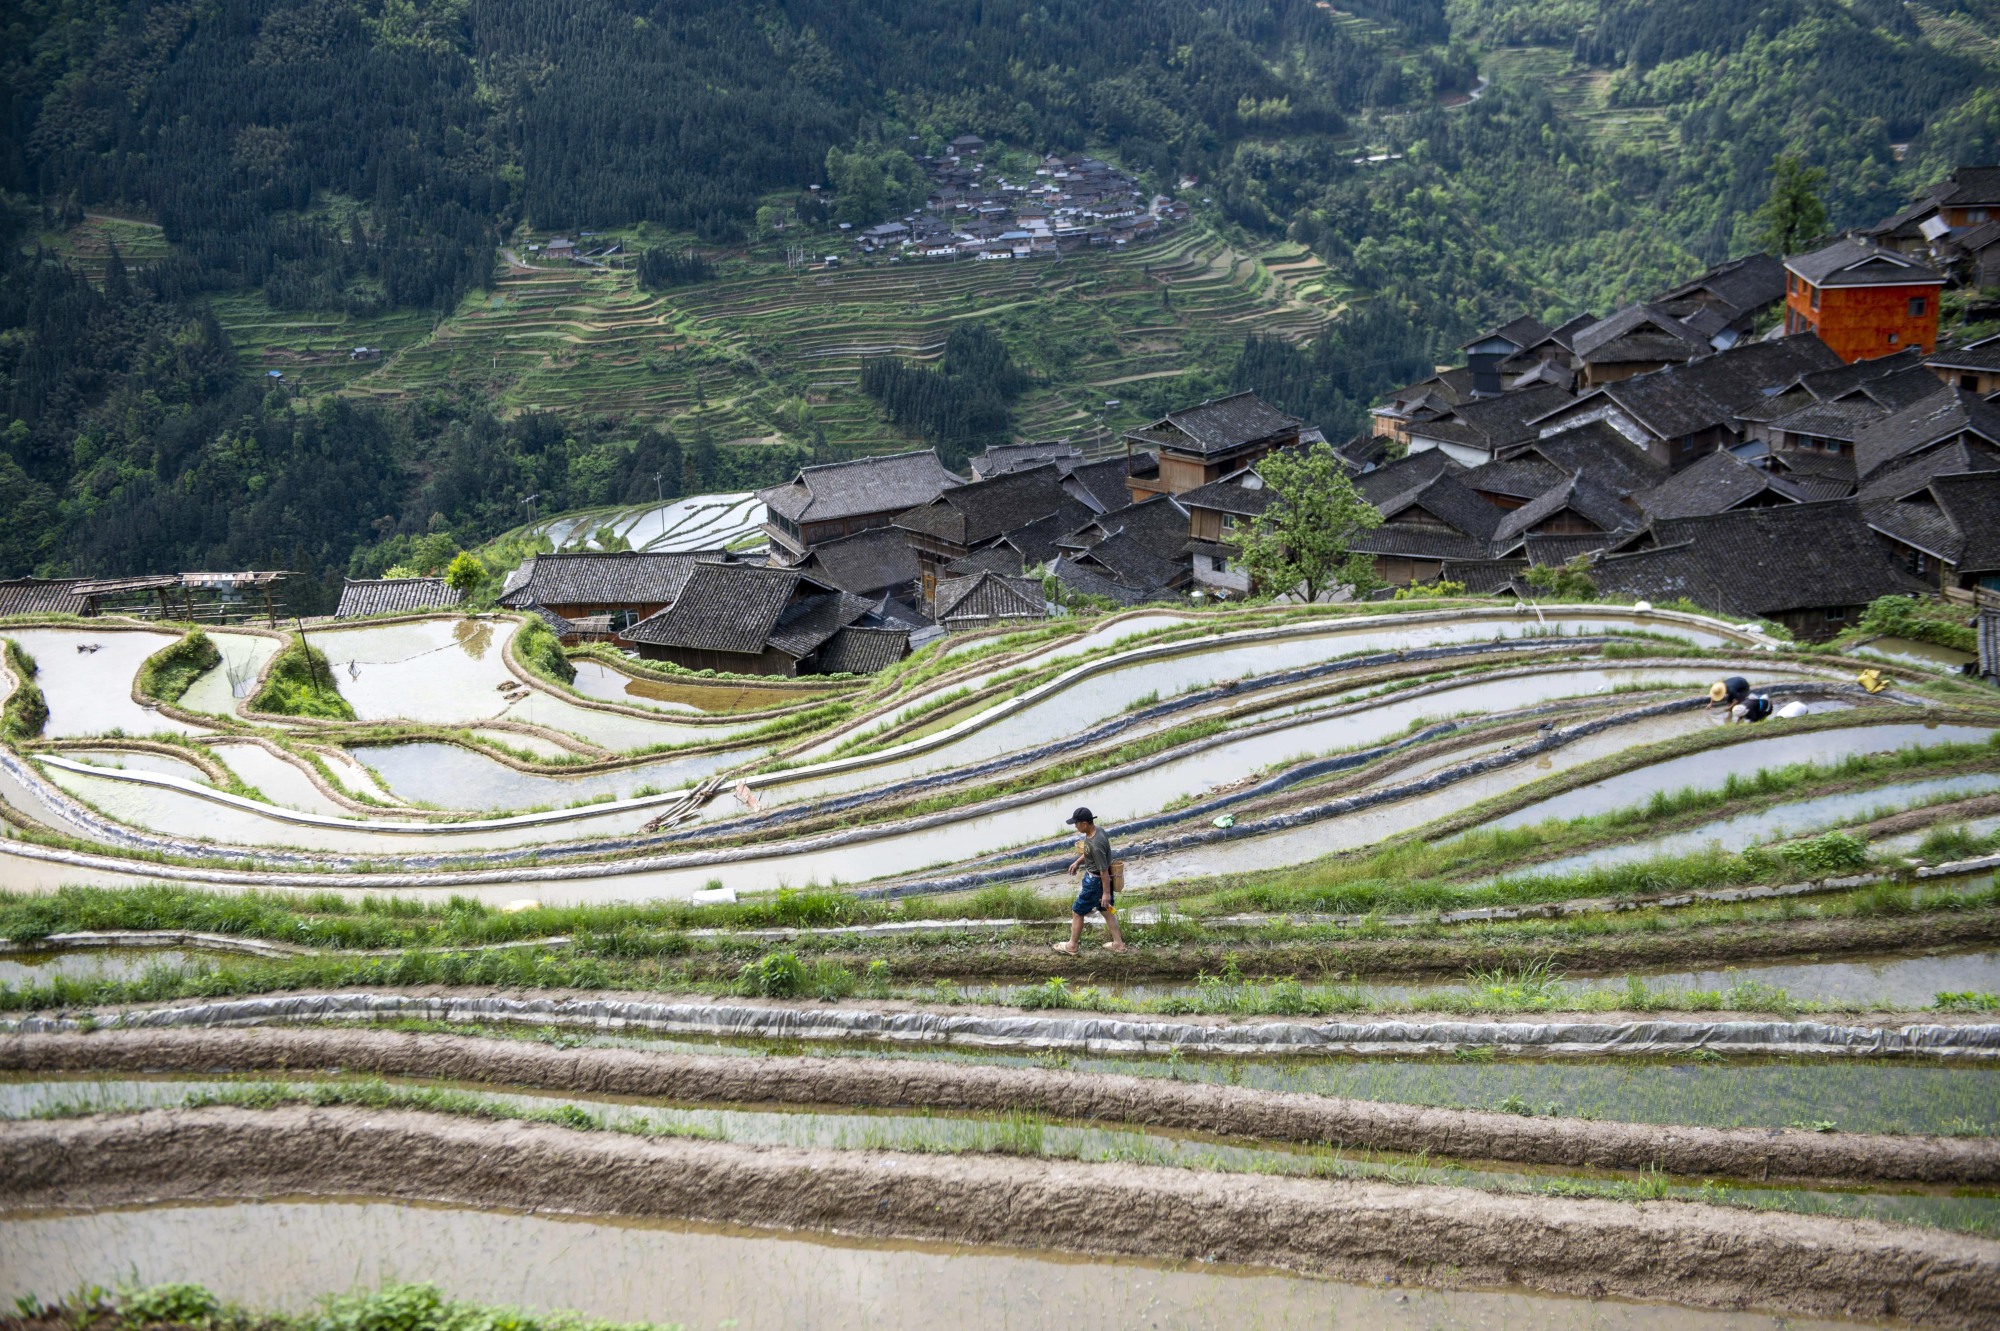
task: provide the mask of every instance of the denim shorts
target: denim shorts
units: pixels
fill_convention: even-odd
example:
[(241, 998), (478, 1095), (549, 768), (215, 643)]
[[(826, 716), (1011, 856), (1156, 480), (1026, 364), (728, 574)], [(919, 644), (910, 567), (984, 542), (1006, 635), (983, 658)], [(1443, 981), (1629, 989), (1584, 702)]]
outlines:
[(1103, 886), (1100, 875), (1094, 871), (1088, 871), (1083, 874), (1080, 890), (1072, 906), (1072, 913), (1082, 917), (1102, 908)]

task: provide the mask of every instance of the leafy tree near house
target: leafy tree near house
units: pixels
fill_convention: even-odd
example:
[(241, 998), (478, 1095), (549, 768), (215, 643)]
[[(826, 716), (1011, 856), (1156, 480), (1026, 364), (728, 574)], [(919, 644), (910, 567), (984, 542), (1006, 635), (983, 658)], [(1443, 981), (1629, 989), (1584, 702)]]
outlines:
[(1383, 515), (1355, 490), (1329, 444), (1321, 441), (1304, 450), (1289, 450), (1272, 454), (1258, 464), (1258, 471), (1276, 498), (1240, 535), (1243, 563), (1258, 586), (1269, 591), (1298, 590), (1309, 602), (1339, 584), (1351, 584), (1359, 592), (1375, 585), (1371, 558), (1349, 550), (1356, 536), (1381, 524)]
[(1525, 579), (1531, 587), (1560, 601), (1571, 602), (1596, 600), (1598, 592), (1596, 586), (1589, 574), (1590, 558), (1586, 555), (1580, 555), (1561, 565), (1546, 564), (1533, 566), (1527, 572)]
[(1826, 176), (1824, 169), (1807, 167), (1797, 155), (1784, 155), (1777, 158), (1770, 169), (1773, 179), (1770, 196), (1754, 217), (1760, 241), (1775, 254), (1782, 256), (1799, 252), (1826, 230), (1828, 218), (1818, 189)]
[(449, 564), (444, 574), (447, 585), (464, 595), (469, 595), (486, 577), (486, 571), (480, 560), (469, 552), (461, 551)]

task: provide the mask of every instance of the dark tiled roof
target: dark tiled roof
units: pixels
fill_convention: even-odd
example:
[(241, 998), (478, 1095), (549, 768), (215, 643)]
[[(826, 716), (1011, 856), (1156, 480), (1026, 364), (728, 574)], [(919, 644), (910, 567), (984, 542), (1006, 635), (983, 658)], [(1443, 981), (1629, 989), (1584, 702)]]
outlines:
[(1962, 573), (1985, 574), (2000, 571), (2000, 471), (1984, 471), (1935, 477), (1930, 487), (1939, 508), (1959, 539), (1959, 549), (1950, 557)]
[(815, 544), (801, 566), (841, 590), (860, 595), (880, 595), (883, 591), (915, 581), (919, 575), (918, 559), (904, 532), (892, 527), (882, 527)]
[(453, 608), (462, 602), (463, 594), (447, 584), (443, 578), (416, 577), (410, 578), (370, 580), (345, 580), (335, 618), (349, 618), (379, 614)]
[(1005, 534), (995, 543), (1011, 549), (1019, 555), (1024, 569), (1039, 566), (1056, 557), (1060, 541), (1066, 533), (1077, 530), (1079, 523), (1090, 515), (1090, 510), (1079, 503), (1073, 508), (1065, 508)]
[(827, 594), (834, 590), (794, 569), (700, 562), (692, 570), (674, 604), (626, 630), (621, 636), (628, 641), (663, 646), (754, 655), (762, 652), (775, 626), (801, 585)]
[(1857, 488), (1852, 459), (1832, 454), (1793, 450), (1779, 450), (1766, 455), (1766, 464), (1786, 479), (1801, 499), (1808, 502), (1853, 496)]
[(1269, 406), (1253, 392), (1245, 392), (1169, 413), (1156, 422), (1130, 433), (1129, 438), (1178, 451), (1209, 455), (1223, 453), (1296, 431), (1302, 422)]
[(1456, 581), (1464, 584), (1468, 593), (1475, 595), (1490, 595), (1508, 587), (1514, 578), (1525, 573), (1529, 565), (1525, 558), (1503, 558), (1480, 560), (1447, 560), (1439, 573), (1439, 581)]
[(0, 616), (57, 614), (82, 615), (87, 608), (87, 600), (73, 590), (80, 581), (75, 579), (51, 579), (21, 578), (0, 582)]
[(1765, 401), (1770, 391), (1790, 384), (1801, 374), (1837, 362), (1837, 357), (1818, 339), (1808, 334), (1738, 347), (1606, 385), (1594, 391), (1620, 407), (1659, 438), (1671, 439), (1719, 426), (1736, 429), (1743, 413)]
[(1437, 408), (1444, 409), (1472, 399), (1472, 376), (1469, 367), (1458, 367), (1435, 373), (1422, 380), (1394, 391), (1378, 401), (1376, 407), (1399, 407), (1407, 412), (1427, 399), (1434, 399)]
[[(1127, 460), (1119, 456), (1094, 462), (1066, 465), (1067, 476), (1065, 487), (1071, 494), (1092, 504), (1102, 512), (1125, 506), (1131, 502), (1131, 494), (1127, 484)], [(1156, 462), (1149, 472), (1141, 470), (1140, 474), (1157, 474)]]
[(1041, 618), (1047, 614), (1047, 600), (1040, 583), (1032, 578), (1007, 578), (987, 571), (966, 577), (947, 579), (938, 585), (934, 598), (935, 617), (940, 624), (985, 619)]
[(1155, 558), (1173, 561), (1188, 537), (1190, 522), (1189, 513), (1178, 497), (1158, 496), (1139, 504), (1132, 504), (1099, 517), (1087, 525), (1108, 537), (1122, 535)]
[(829, 594), (799, 597), (784, 609), (768, 635), (767, 644), (799, 660), (808, 656), (842, 629), (868, 615), (873, 608), (873, 601), (845, 592), (834, 592)]
[(1913, 454), (1884, 466), (1859, 487), (1858, 497), (1867, 502), (1901, 498), (1926, 487), (1933, 477), (1982, 470), (2000, 470), (2000, 449), (1988, 449), (1958, 440), (1940, 447)]
[(1260, 515), (1268, 506), (1275, 492), (1261, 483), (1255, 488), (1250, 488), (1245, 482), (1255, 477), (1253, 470), (1245, 469), (1178, 496), (1181, 505), (1189, 509), (1198, 508), (1249, 517)]
[[(1376, 505), (1386, 519), (1380, 530), (1395, 526), (1442, 524), (1470, 537), (1483, 541), (1491, 538), (1502, 519), (1502, 511), (1472, 492), (1455, 474), (1442, 473)], [(1395, 519), (1414, 508), (1429, 516), (1400, 522)]]
[(1353, 483), (1362, 496), (1377, 507), (1396, 496), (1421, 487), (1442, 474), (1462, 474), (1465, 469), (1448, 455), (1438, 450), (1423, 450), (1388, 462), (1354, 479)]
[(1769, 615), (1816, 607), (1861, 605), (1887, 594), (1907, 593), (1923, 585), (1893, 567), (1885, 548), (1871, 531), (1856, 500), (1739, 509), (1709, 516), (1654, 521), (1655, 549), (1601, 558), (1591, 571), (1600, 591), (1653, 600), (1686, 599), (1726, 614)]
[(1815, 399), (1826, 400), (1835, 399), (1869, 382), (1923, 364), (1920, 349), (1912, 347), (1887, 356), (1858, 360), (1801, 375), (1798, 381)]
[(525, 608), (525, 612), (539, 618), (559, 639), (568, 637), (579, 632), (578, 626), (571, 621), (540, 605), (531, 605)]
[(873, 674), (902, 659), (909, 652), (910, 630), (854, 626), (848, 626), (835, 633), (819, 650), (816, 660), (817, 668), (823, 673)]
[(1814, 286), (1905, 285), (1923, 283), (1942, 284), (1943, 276), (1916, 260), (1881, 247), (1859, 237), (1843, 237), (1819, 249), (1786, 259), (1786, 267)]
[(667, 553), (638, 552), (543, 554), (530, 557), (508, 580), (499, 604), (513, 609), (531, 605), (624, 604), (631, 605), (668, 604), (676, 598), (697, 563), (728, 560), (726, 551)]
[(1411, 437), (1460, 444), (1489, 451), (1535, 437), (1537, 432), (1529, 423), (1575, 401), (1567, 391), (1556, 385), (1542, 385), (1460, 404), (1449, 416), (1411, 427)]
[(1532, 317), (1521, 316), (1495, 329), (1460, 344), (1461, 351), (1486, 340), (1497, 338), (1510, 343), (1521, 350), (1537, 345), (1549, 336), (1550, 330)]
[(945, 468), (933, 449), (804, 467), (791, 482), (757, 492), (772, 511), (794, 522), (816, 522), (902, 510), (929, 502), (943, 491), (962, 482)]
[(1575, 316), (1551, 330), (1548, 338), (1567, 351), (1573, 349), (1574, 338), (1577, 334), (1599, 322), (1598, 316), (1593, 313), (1586, 312)]
[(1969, 229), (1952, 237), (1950, 242), (1961, 251), (1968, 254), (1977, 254), (2000, 241), (2000, 218)]
[(1952, 370), (2000, 372), (2000, 338), (1990, 338), (1963, 348), (1940, 350), (1930, 357), (1926, 364)]
[(1013, 471), (1059, 461), (1082, 460), (1081, 447), (1068, 440), (1014, 443), (989, 446), (979, 455), (971, 459), (970, 466), (975, 479), (983, 479)]
[(1054, 465), (1044, 465), (949, 489), (929, 502), (897, 517), (894, 525), (964, 547), (974, 547), (1057, 515), (1063, 515), (1069, 531), (1092, 515), (1090, 509), (1065, 491), (1061, 474)]
[(1652, 490), (1637, 496), (1638, 503), (1654, 518), (1684, 518), (1720, 513), (1749, 504), (1769, 492), (1788, 502), (1798, 502), (1806, 497), (1788, 480), (1744, 461), (1727, 450), (1719, 450), (1697, 461)]
[(1073, 592), (1107, 599), (1121, 605), (1129, 606), (1142, 604), (1155, 597), (1155, 590), (1130, 586), (1106, 574), (1103, 570), (1076, 563), (1065, 557), (1052, 566), (1051, 574), (1066, 588)]
[(1938, 391), (1869, 425), (1855, 439), (1857, 474), (1865, 480), (1886, 465), (1909, 454), (1969, 431), (2000, 444), (2000, 409), (1963, 390), (1940, 387)]
[(1864, 428), (1888, 414), (1887, 409), (1864, 397), (1829, 401), (1812, 401), (1799, 409), (1771, 420), (1769, 426), (1772, 431), (1852, 442)]
[(1570, 347), (1579, 358), (1592, 364), (1636, 360), (1684, 360), (1711, 352), (1709, 341), (1665, 310), (1641, 303), (1624, 308), (1573, 335)]
[(1183, 527), (1170, 556), (1157, 555), (1127, 533), (1122, 532), (1104, 539), (1078, 553), (1065, 553), (1065, 560), (1100, 567), (1121, 581), (1135, 587), (1164, 590), (1183, 580), (1189, 568), (1181, 555), (1188, 536)]
[(1564, 474), (1578, 472), (1618, 494), (1630, 494), (1656, 485), (1670, 474), (1670, 467), (1637, 446), (1614, 427), (1604, 421), (1593, 421), (1544, 436), (1508, 452), (1510, 458), (1539, 457)]
[(1939, 380), (1933, 372), (1923, 368), (1914, 368), (1871, 381), (1859, 387), (1856, 391), (1892, 411), (1899, 410), (1934, 394)]
[(1523, 549), (1531, 565), (1561, 565), (1580, 555), (1587, 555), (1605, 549), (1613, 538), (1611, 534), (1554, 533), (1544, 534), (1531, 534), (1524, 537)]
[(1955, 169), (1948, 178), (1937, 187), (1936, 199), (1940, 203), (1958, 207), (1968, 207), (1984, 205), (2000, 205), (2000, 166), (1962, 166)]
[(963, 576), (985, 571), (1007, 576), (1020, 576), (1024, 567), (1019, 552), (1007, 546), (992, 546), (951, 561), (943, 567), (947, 575)]
[(1490, 542), (1487, 538), (1436, 526), (1405, 523), (1385, 523), (1378, 527), (1358, 534), (1350, 543), (1352, 551), (1373, 555), (1431, 559), (1476, 560), (1488, 557)]
[(1617, 496), (1578, 473), (1567, 478), (1544, 494), (1516, 509), (1505, 513), (1493, 536), (1496, 548), (1510, 544), (1536, 526), (1565, 511), (1573, 512), (1602, 531), (1611, 532), (1639, 524), (1639, 514), (1623, 504)]
[(1785, 268), (1780, 260), (1766, 253), (1757, 253), (1726, 262), (1679, 286), (1669, 289), (1656, 297), (1654, 303), (1666, 305), (1705, 293), (1723, 301), (1736, 312), (1749, 312), (1782, 300), (1785, 294)]
[(1540, 457), (1525, 453), (1508, 460), (1495, 460), (1467, 470), (1460, 478), (1461, 482), (1476, 492), (1512, 498), (1529, 499), (1543, 495), (1564, 480), (1566, 473), (1560, 468)]

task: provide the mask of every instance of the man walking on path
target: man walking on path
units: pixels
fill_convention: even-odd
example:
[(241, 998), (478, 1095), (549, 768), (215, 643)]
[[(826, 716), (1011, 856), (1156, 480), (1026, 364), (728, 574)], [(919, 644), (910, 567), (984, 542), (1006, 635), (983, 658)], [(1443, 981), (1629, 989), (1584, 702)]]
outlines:
[(1118, 954), (1127, 951), (1115, 918), (1113, 899), (1114, 891), (1111, 849), (1107, 834), (1095, 824), (1091, 810), (1079, 806), (1067, 820), (1083, 837), (1076, 858), (1069, 867), (1069, 873), (1083, 872), (1080, 890), (1072, 906), (1072, 926), (1069, 942), (1052, 945), (1056, 951), (1070, 955), (1077, 954), (1085, 917), (1094, 910), (1102, 910), (1109, 939), (1105, 948)]

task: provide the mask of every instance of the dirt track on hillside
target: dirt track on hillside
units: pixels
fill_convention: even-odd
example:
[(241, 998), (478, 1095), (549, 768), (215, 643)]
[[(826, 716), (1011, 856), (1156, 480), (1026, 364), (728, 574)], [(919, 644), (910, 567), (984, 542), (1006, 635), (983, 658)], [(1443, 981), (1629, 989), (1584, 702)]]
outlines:
[(1898, 1315), (1928, 1325), (1991, 1326), (2000, 1318), (2000, 1242), (1857, 1220), (1740, 1211), (1687, 1203), (1629, 1203), (1496, 1195), (1456, 1188), (1227, 1175), (1144, 1166), (796, 1149), (636, 1137), (400, 1111), (215, 1108), (11, 1123), (0, 1128), (0, 1205), (18, 1209), (310, 1194), (517, 1207), (579, 1214), (657, 1217), (879, 1236), (1267, 1266), (1356, 1280), (1407, 1279), (1459, 1286), (1515, 1283), (1566, 1293), (1653, 1298), (1723, 1307), (1755, 1305), (1813, 1314)]
[(1029, 1111), (1064, 1120), (1112, 1122), (1216, 1135), (1492, 1161), (1599, 1169), (1657, 1169), (1690, 1177), (1975, 1185), (2000, 1182), (2000, 1139), (1669, 1126), (1447, 1109), (1111, 1074), (874, 1059), (711, 1056), (604, 1048), (566, 1050), (525, 1041), (343, 1029), (254, 1028), (122, 1031), (0, 1038), (0, 1070), (15, 1072), (345, 1072), (685, 1102), (806, 1105), (988, 1112)]

